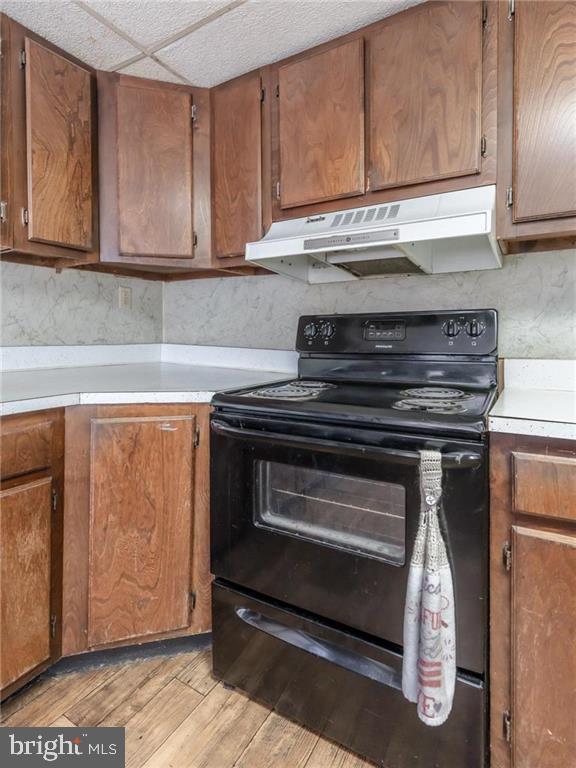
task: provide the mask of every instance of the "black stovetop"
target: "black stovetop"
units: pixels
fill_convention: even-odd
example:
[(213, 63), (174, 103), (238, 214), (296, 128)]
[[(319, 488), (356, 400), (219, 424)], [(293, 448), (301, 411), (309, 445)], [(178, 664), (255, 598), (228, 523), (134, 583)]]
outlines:
[(466, 435), (478, 438), (485, 432), (487, 415), (496, 397), (496, 371), (497, 316), (495, 310), (458, 310), (453, 312), (419, 313), (392, 313), (300, 317), (295, 347), (300, 351), (298, 378), (278, 383), (217, 394), (213, 400), (215, 408), (318, 422), (330, 422), (397, 431), (425, 433), (429, 435)]
[(396, 384), (392, 385), (352, 382), (322, 382), (322, 388), (310, 387), (311, 379), (297, 379), (215, 395), (213, 402), (214, 407), (317, 421), (336, 421), (411, 432), (415, 431), (436, 434), (456, 433), (481, 434), (485, 431), (487, 414), (495, 399), (496, 388), (481, 390), (464, 387), (425, 386), (422, 394), (416, 391), (419, 387)]

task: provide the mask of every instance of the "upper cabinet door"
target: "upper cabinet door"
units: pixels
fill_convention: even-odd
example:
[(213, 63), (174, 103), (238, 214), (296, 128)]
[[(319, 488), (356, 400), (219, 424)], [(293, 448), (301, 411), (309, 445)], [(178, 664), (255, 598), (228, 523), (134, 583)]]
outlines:
[(28, 212), (28, 236), (30, 240), (88, 252), (93, 247), (92, 230), (92, 131), (91, 108), (91, 76), (88, 71), (27, 37), (25, 43), (27, 176)]
[(478, 173), (480, 169), (481, 147), (482, 54), (483, 46), (482, 2), (431, 2), (387, 19), (368, 37), (369, 168), (369, 187), (374, 190)]
[(262, 140), (261, 117), (261, 85), (260, 74), (255, 72), (215, 88), (212, 94), (212, 136), (213, 254), (216, 259), (235, 257), (243, 257), (246, 243), (259, 239), (262, 235)]
[(279, 72), (280, 202), (282, 209), (362, 194), (365, 190), (364, 147), (364, 73), (363, 40), (358, 38), (347, 43), (341, 44), (281, 66)]
[(514, 192), (513, 217), (516, 222), (572, 216), (576, 214), (576, 2), (535, 2), (525, 0), (516, 3), (515, 15), (514, 70), (514, 150), (513, 154)]
[(145, 256), (191, 258), (193, 254), (192, 113), (192, 94), (185, 90), (121, 79), (117, 89), (118, 217), (120, 254), (124, 256)]

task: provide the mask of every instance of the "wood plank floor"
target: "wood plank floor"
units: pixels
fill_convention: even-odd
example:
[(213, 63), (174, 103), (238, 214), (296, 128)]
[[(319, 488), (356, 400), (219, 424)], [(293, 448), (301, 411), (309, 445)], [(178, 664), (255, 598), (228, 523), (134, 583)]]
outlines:
[(206, 650), (166, 657), (159, 657), (54, 676), (47, 675), (7, 701), (0, 713), (2, 726), (124, 726), (126, 730), (126, 768), (278, 768), (370, 768), (371, 764), (254, 702), (238, 692), (228, 690), (212, 678), (210, 652)]

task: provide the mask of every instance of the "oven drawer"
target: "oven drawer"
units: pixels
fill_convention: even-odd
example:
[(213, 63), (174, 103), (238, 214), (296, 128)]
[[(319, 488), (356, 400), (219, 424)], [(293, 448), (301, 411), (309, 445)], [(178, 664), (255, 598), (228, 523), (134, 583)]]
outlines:
[(436, 729), (425, 725), (417, 718), (415, 705), (405, 701), (401, 691), (402, 656), (350, 633), (339, 630), (291, 610), (268, 603), (222, 583), (213, 584), (213, 654), (214, 674), (280, 713), (336, 741), (380, 765), (398, 768), (431, 768), (454, 766), (480, 768), (485, 765), (485, 690), (481, 682), (458, 676), (453, 710), (447, 722)]

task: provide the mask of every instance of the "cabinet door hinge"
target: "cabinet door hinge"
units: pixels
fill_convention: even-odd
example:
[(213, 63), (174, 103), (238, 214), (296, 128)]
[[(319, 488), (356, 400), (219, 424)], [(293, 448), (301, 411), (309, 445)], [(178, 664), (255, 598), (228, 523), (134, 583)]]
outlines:
[(280, 200), (281, 198), (280, 182), (278, 181), (275, 186), (275, 191), (276, 199)]
[(487, 153), (487, 141), (486, 136), (482, 136), (481, 138), (480, 147), (480, 152), (482, 157), (485, 157)]
[(26, 64), (26, 53), (25, 49), (21, 49), (19, 53), (19, 64), (20, 68), (24, 68)]
[(506, 206), (507, 208), (511, 208), (513, 204), (513, 188), (514, 187), (510, 186), (506, 188)]
[(510, 542), (506, 542), (503, 547), (502, 554), (503, 562), (505, 570), (508, 572), (511, 570), (512, 564), (512, 550)]
[(6, 223), (8, 218), (8, 203), (5, 201), (0, 201), (0, 222), (2, 223)]
[(194, 448), (198, 448), (200, 444), (200, 437), (201, 437), (200, 433), (200, 429), (196, 429), (194, 435)]
[(508, 15), (507, 17), (510, 22), (512, 21), (515, 14), (515, 0), (508, 0)]
[(192, 104), (191, 109), (191, 118), (193, 123), (197, 122), (198, 116), (197, 104)]
[(484, 0), (482, 7), (482, 25), (484, 28), (487, 24), (488, 14), (488, 5), (487, 0)]
[(50, 637), (53, 638), (56, 636), (56, 631), (57, 619), (56, 615), (52, 614), (50, 618)]
[(25, 227), (29, 224), (29, 213), (27, 208), (22, 208), (22, 222)]
[(196, 231), (194, 231), (193, 234), (193, 248), (196, 248), (198, 243), (198, 236)]
[(503, 713), (503, 734), (504, 738), (507, 743), (511, 743), (512, 733), (512, 721), (511, 712), (508, 710)]
[(54, 490), (52, 493), (52, 510), (54, 513), (57, 509), (58, 505), (58, 495), (57, 491)]
[(189, 602), (190, 612), (191, 612), (195, 609), (196, 603), (196, 593), (192, 591), (189, 594)]

